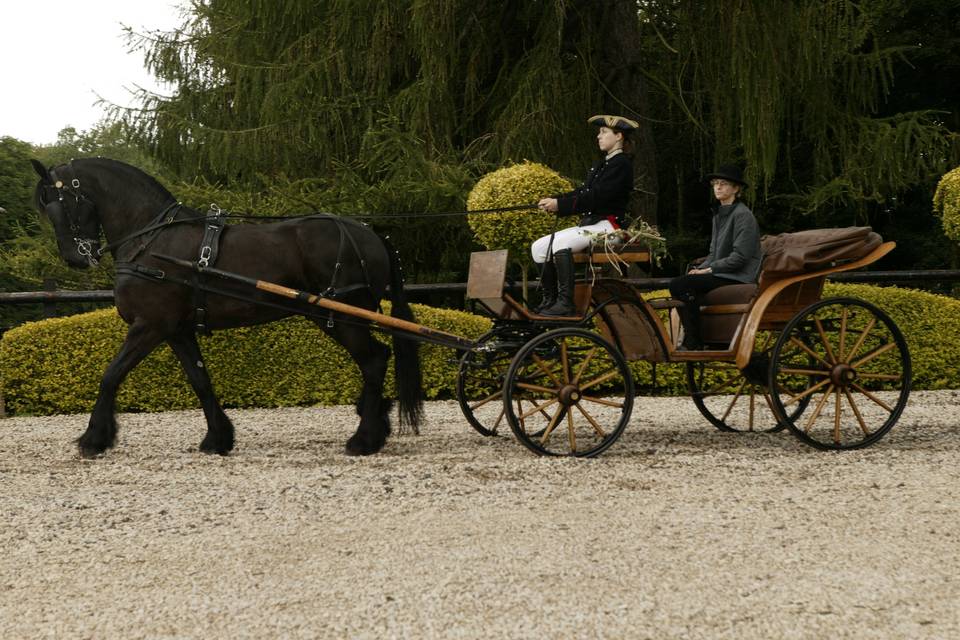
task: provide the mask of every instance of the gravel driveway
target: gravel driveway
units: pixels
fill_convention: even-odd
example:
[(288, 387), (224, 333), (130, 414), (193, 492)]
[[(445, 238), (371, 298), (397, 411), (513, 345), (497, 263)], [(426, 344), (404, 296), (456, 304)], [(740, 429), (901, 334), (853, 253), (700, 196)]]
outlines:
[(100, 460), (80, 461), (71, 441), (85, 428), (86, 415), (0, 420), (0, 638), (541, 638), (545, 637), (702, 638), (960, 638), (960, 418), (956, 417), (960, 392), (916, 392), (895, 430), (869, 450), (839, 454), (813, 451), (786, 434), (724, 434), (707, 425), (688, 398), (638, 398), (631, 425), (616, 445), (596, 460), (537, 459), (510, 437), (482, 438), (469, 429), (454, 402), (429, 402), (422, 436), (393, 437), (380, 455), (359, 460), (340, 453), (357, 420), (349, 407), (232, 411), (239, 447), (226, 459), (195, 452), (205, 429), (200, 411), (122, 415), (119, 446)]

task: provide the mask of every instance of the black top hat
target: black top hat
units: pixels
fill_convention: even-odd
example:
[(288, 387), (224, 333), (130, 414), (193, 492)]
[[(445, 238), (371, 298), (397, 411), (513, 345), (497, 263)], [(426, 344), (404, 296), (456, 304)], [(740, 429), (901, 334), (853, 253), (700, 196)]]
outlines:
[(606, 127), (624, 132), (630, 132), (639, 128), (639, 124), (635, 121), (621, 116), (611, 115), (594, 115), (587, 120), (589, 124), (599, 127)]
[(709, 181), (715, 179), (722, 179), (739, 184), (743, 187), (749, 187), (748, 183), (743, 178), (742, 171), (739, 166), (733, 165), (721, 165), (717, 170), (712, 173), (708, 174), (704, 177), (704, 181)]

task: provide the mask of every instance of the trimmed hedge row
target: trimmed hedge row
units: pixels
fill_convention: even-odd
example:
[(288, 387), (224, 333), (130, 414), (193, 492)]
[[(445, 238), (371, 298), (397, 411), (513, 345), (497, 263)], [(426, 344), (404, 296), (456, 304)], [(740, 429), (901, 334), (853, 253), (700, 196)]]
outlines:
[[(269, 407), (326, 404), (349, 404), (355, 401), (361, 386), (359, 371), (347, 352), (309, 321), (297, 316), (273, 323), (222, 331), (199, 339), (204, 361), (222, 404), (226, 407)], [(12, 413), (42, 415), (89, 412), (94, 404), (103, 372), (123, 342), (126, 326), (113, 308), (62, 318), (28, 323), (6, 333), (0, 343), (0, 373), (7, 410)], [(199, 407), (198, 402), (173, 352), (164, 344), (133, 370), (118, 392), (117, 407), (119, 411), (158, 411)], [(449, 394), (456, 376), (459, 351), (433, 345), (422, 345), (420, 350), (425, 394), (429, 399)], [(491, 320), (463, 312), (439, 309), (411, 304), (420, 323), (458, 335), (477, 338), (490, 328)], [(393, 366), (391, 362), (387, 378), (387, 394), (394, 395)]]
[[(306, 319), (294, 317), (277, 323), (224, 331), (200, 339), (205, 361), (222, 404), (227, 407), (261, 407), (353, 403), (360, 389), (359, 372), (348, 354)], [(6, 333), (0, 343), (0, 372), (7, 411), (20, 414), (86, 413), (92, 408), (103, 371), (124, 340), (125, 325), (112, 308), (65, 318), (29, 323)], [(887, 312), (906, 335), (913, 363), (914, 389), (960, 388), (960, 300), (908, 289), (827, 283), (824, 297), (847, 296), (867, 300)], [(156, 411), (197, 407), (198, 403), (173, 353), (164, 345), (138, 366), (117, 394), (119, 411)], [(421, 349), (425, 396), (429, 398), (453, 397), (459, 352), (443, 347), (424, 344)], [(490, 329), (489, 319), (463, 312), (413, 305), (419, 323), (473, 339)], [(657, 390), (661, 393), (687, 393), (684, 365), (657, 365), (656, 371)], [(630, 363), (639, 388), (652, 386), (652, 365), (644, 362)], [(388, 393), (393, 394), (392, 365), (388, 377)], [(661, 297), (667, 292), (659, 291), (647, 295)]]
[[(832, 283), (825, 284), (823, 297), (853, 297), (869, 302), (888, 314), (904, 334), (911, 356), (914, 389), (960, 389), (960, 300), (916, 290), (894, 287), (880, 287), (871, 285)], [(656, 367), (657, 393), (687, 394), (685, 364), (661, 364)], [(651, 384), (651, 366), (646, 363), (631, 363), (637, 386), (641, 388)], [(645, 297), (668, 297), (670, 292), (664, 290), (645, 294)]]

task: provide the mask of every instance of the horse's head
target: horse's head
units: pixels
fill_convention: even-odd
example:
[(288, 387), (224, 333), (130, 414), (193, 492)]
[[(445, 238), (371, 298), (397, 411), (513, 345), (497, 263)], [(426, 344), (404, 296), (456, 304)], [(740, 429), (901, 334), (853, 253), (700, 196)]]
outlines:
[(69, 164), (56, 167), (49, 170), (36, 160), (31, 160), (35, 170), (40, 177), (35, 193), (34, 201), (39, 211), (46, 214), (53, 226), (56, 235), (59, 253), (64, 260), (72, 267), (84, 269), (97, 264), (97, 259), (100, 243), (100, 223), (94, 203), (84, 194), (80, 183)]

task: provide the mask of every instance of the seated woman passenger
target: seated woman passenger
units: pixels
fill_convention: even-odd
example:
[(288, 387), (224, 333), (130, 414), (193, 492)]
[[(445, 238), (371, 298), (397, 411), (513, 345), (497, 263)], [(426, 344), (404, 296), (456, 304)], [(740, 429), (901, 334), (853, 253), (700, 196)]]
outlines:
[(620, 116), (598, 115), (590, 118), (587, 123), (599, 127), (597, 136), (598, 146), (604, 157), (592, 166), (582, 186), (569, 192), (540, 200), (538, 206), (542, 211), (555, 212), (559, 216), (581, 215), (579, 225), (540, 238), (532, 244), (531, 251), (534, 261), (541, 266), (541, 285), (543, 301), (536, 311), (541, 315), (558, 316), (570, 316), (576, 313), (573, 299), (574, 283), (574, 266), (572, 253), (585, 250), (590, 244), (590, 233), (613, 231), (623, 225), (633, 184), (633, 167), (629, 135), (639, 127), (637, 122)]
[(747, 187), (739, 167), (727, 164), (704, 178), (711, 184), (717, 203), (714, 208), (709, 254), (701, 263), (684, 275), (671, 279), (669, 287), (672, 297), (685, 303), (679, 310), (685, 336), (680, 350), (698, 350), (703, 348), (700, 330), (700, 307), (707, 292), (720, 286), (738, 283), (755, 283), (759, 275), (762, 257), (758, 225), (753, 213), (739, 198), (743, 188)]

